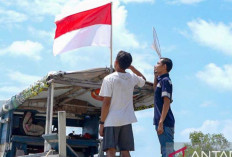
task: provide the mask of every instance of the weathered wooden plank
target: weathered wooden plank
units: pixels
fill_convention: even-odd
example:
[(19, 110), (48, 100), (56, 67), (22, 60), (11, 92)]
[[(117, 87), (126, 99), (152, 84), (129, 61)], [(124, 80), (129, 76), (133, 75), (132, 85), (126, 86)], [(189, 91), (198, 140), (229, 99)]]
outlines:
[[(96, 113), (100, 112), (100, 108), (96, 108), (91, 106), (80, 106), (71, 104), (67, 104), (63, 106), (60, 106), (60, 107), (53, 109), (54, 113), (57, 113), (59, 111), (66, 111), (67, 113), (78, 114), (83, 114), (88, 112), (92, 115), (96, 114)], [(46, 108), (40, 107), (27, 106), (24, 106), (20, 107), (20, 109), (31, 110), (36, 110), (40, 112), (46, 112)], [(91, 111), (88, 111), (89, 110)], [(99, 112), (96, 112), (97, 111)]]
[(75, 87), (73, 88), (67, 92), (55, 98), (56, 102), (58, 102), (62, 99), (68, 96), (69, 95), (70, 95), (77, 91), (81, 89), (81, 87)]
[[(80, 96), (90, 91), (92, 89), (89, 89), (85, 90), (80, 93), (74, 94), (74, 96), (70, 96), (65, 99), (62, 101), (57, 103), (58, 107), (59, 106), (63, 105), (73, 99), (75, 99), (76, 96)], [(87, 103), (87, 102), (86, 101), (86, 103)]]
[[(74, 86), (65, 86), (63, 87), (55, 87), (54, 90), (56, 90), (69, 89), (73, 87)], [(43, 91), (48, 91), (48, 88), (44, 88)]]
[(88, 81), (81, 81), (76, 79), (66, 78), (61, 78), (57, 79), (53, 79), (47, 82), (49, 83), (54, 82), (54, 83), (63, 84), (75, 86), (82, 87), (92, 88), (96, 89), (101, 87), (101, 83), (96, 83)]
[(40, 137), (25, 136), (15, 135), (13, 135), (11, 139), (13, 142), (21, 143), (25, 143), (29, 145), (33, 144), (34, 145), (38, 145), (42, 146), (44, 142), (44, 139)]
[(71, 104), (67, 103), (64, 105), (71, 106), (78, 108), (82, 108), (93, 109), (100, 109), (100, 107), (90, 106), (89, 107), (88, 103), (82, 104)]
[(39, 99), (29, 99), (24, 102), (24, 104), (26, 103), (30, 103), (28, 104), (32, 103), (43, 102), (47, 102), (47, 98), (41, 98)]

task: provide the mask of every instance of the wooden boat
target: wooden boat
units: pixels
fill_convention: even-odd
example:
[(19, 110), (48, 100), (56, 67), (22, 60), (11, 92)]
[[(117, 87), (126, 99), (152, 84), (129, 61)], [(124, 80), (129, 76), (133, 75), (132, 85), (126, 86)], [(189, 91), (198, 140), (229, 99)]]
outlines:
[[(75, 156), (75, 152), (80, 154), (78, 156), (92, 156), (98, 153), (99, 140), (98, 135), (98, 129), (101, 105), (102, 105), (102, 97), (98, 96), (103, 78), (110, 73), (110, 68), (98, 68), (83, 71), (65, 72), (61, 71), (49, 74), (28, 88), (16, 95), (11, 97), (8, 101), (1, 102), (0, 111), (1, 122), (0, 125), (0, 137), (1, 141), (0, 148), (0, 156), (5, 156), (10, 157), (17, 156), (17, 154), (27, 155), (31, 153), (42, 153), (47, 151), (50, 149), (49, 145), (42, 136), (31, 136), (23, 133), (23, 121), (26, 112), (31, 112), (33, 116), (33, 124), (43, 126), (45, 130), (45, 136), (58, 131), (58, 118), (58, 111), (66, 111), (66, 126), (70, 128), (81, 128), (81, 133), (80, 137), (72, 135), (67, 136), (67, 144), (71, 147), (70, 152), (67, 148), (67, 156)], [(135, 87), (133, 99), (134, 101), (134, 107), (136, 111), (142, 110), (153, 107), (153, 83), (147, 82), (143, 88)], [(84, 135), (90, 135), (87, 139)]]

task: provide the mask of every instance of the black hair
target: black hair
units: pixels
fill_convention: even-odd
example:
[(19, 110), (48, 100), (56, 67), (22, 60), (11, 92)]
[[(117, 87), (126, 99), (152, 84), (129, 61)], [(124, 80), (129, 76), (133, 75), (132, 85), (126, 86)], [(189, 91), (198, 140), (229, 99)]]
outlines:
[(167, 72), (170, 72), (173, 66), (172, 60), (168, 58), (159, 58), (161, 59), (161, 63), (164, 64), (166, 64), (167, 70)]
[(117, 55), (116, 59), (119, 63), (119, 67), (123, 70), (127, 69), (131, 64), (132, 62), (132, 57), (130, 53), (123, 51), (119, 51), (119, 53)]

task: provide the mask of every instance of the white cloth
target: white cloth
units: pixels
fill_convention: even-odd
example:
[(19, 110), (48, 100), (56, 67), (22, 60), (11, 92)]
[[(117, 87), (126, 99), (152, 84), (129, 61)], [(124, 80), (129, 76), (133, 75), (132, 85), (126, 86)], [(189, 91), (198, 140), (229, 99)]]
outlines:
[(77, 10), (69, 15), (55, 22), (57, 27), (56, 30), (53, 48), (53, 54), (56, 55), (82, 47), (89, 46), (100, 46), (111, 47), (111, 32), (112, 26), (111, 28), (112, 23), (111, 18), (111, 3), (109, 3), (104, 5), (81, 12), (76, 13)]
[(114, 72), (104, 78), (99, 95), (105, 97), (111, 97), (111, 102), (109, 110), (109, 112), (105, 121), (104, 127), (113, 126), (121, 126), (133, 123), (138, 121), (137, 120), (134, 112), (133, 103), (133, 94), (134, 88), (137, 84), (140, 87), (144, 86), (145, 82), (145, 80), (141, 77), (140, 77), (135, 74), (126, 73)]
[(24, 118), (23, 123), (23, 128), (26, 135), (37, 136), (38, 136), (42, 135), (44, 131), (44, 127), (43, 127), (39, 125), (32, 124), (32, 121), (31, 112), (27, 112)]

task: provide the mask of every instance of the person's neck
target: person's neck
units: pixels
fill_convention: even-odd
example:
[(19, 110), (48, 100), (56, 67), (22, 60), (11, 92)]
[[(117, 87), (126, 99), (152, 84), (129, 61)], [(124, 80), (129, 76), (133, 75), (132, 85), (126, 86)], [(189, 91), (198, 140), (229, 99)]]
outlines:
[(126, 73), (126, 71), (121, 69), (116, 69), (116, 71), (122, 73)]
[(167, 71), (163, 71), (165, 72), (161, 72), (161, 73), (157, 75), (160, 76), (161, 76), (165, 74), (169, 74), (168, 73)]

